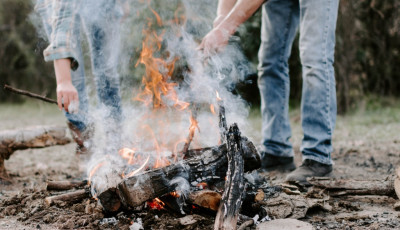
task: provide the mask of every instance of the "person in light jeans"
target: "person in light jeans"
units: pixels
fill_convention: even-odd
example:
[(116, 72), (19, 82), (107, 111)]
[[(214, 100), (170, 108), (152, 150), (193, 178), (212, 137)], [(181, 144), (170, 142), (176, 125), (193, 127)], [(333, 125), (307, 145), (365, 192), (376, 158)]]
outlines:
[(258, 8), (262, 6), (261, 44), (259, 51), (259, 77), (258, 81), (261, 97), (262, 125), (262, 145), (261, 149), (262, 161), (262, 168), (267, 171), (274, 170), (295, 170), (293, 147), (290, 142), (291, 132), (288, 111), (290, 84), (288, 61), (294, 39), (299, 27), (300, 37), (300, 42), (299, 46), (303, 77), (303, 83), (301, 107), (302, 126), (304, 135), (301, 147), (303, 162), (301, 166), (287, 176), (286, 181), (306, 182), (306, 177), (317, 176), (329, 176), (332, 171), (332, 137), (336, 121), (336, 93), (333, 63), (334, 59), (335, 34), (339, 0), (270, 0), (266, 1), (262, 0), (220, 0), (218, 4), (217, 17), (214, 22), (214, 29), (207, 34), (199, 47), (209, 54), (217, 52), (226, 45), (230, 36), (236, 31), (237, 27), (250, 17)]
[(119, 90), (119, 76), (117, 72), (119, 48), (119, 25), (122, 15), (121, 10), (115, 0), (37, 0), (35, 7), (42, 19), (44, 28), (50, 44), (44, 51), (45, 61), (54, 61), (54, 66), (57, 84), (57, 97), (59, 108), (63, 110), (68, 121), (68, 125), (77, 144), (77, 154), (86, 152), (93, 130), (93, 118), (89, 114), (89, 103), (86, 89), (85, 74), (81, 41), (81, 32), (83, 28), (88, 41), (93, 74), (95, 79), (99, 103), (106, 111), (103, 118), (106, 124), (114, 127), (107, 127), (110, 139), (116, 136), (114, 131), (119, 129), (120, 123), (122, 118), (121, 101)]

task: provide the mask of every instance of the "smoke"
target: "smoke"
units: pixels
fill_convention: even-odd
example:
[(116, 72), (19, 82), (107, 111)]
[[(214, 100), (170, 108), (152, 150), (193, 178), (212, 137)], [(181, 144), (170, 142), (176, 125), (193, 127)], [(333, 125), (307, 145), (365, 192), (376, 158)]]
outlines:
[[(217, 0), (167, 0), (159, 1), (143, 0), (127, 1), (129, 5), (129, 17), (125, 18), (126, 5), (118, 5), (122, 1), (100, 0), (82, 0), (78, 11), (81, 19), (79, 26), (81, 34), (85, 35), (89, 52), (83, 52), (84, 60), (92, 63), (92, 71), (86, 71), (87, 75), (92, 76), (87, 87), (90, 97), (90, 106), (88, 110), (92, 121), (95, 125), (95, 135), (89, 146), (93, 154), (87, 163), (87, 174), (91, 182), (93, 195), (121, 182), (123, 176), (141, 168), (144, 161), (147, 165), (142, 169), (151, 168), (165, 159), (179, 159), (178, 153), (182, 151), (193, 125), (192, 116), (197, 121), (198, 127), (194, 128), (194, 136), (189, 148), (197, 148), (215, 146), (219, 144), (220, 131), (218, 125), (218, 115), (212, 113), (213, 109), (218, 112), (217, 93), (222, 100), (226, 110), (227, 124), (237, 123), (244, 135), (251, 131), (247, 125), (248, 107), (247, 103), (234, 93), (235, 85), (247, 76), (250, 67), (240, 48), (238, 38), (233, 38), (227, 47), (220, 53), (206, 58), (197, 48), (205, 34), (212, 29), (212, 22), (215, 17)], [(160, 109), (154, 110), (155, 105), (150, 105), (134, 99), (145, 89), (140, 79), (149, 72), (143, 64), (135, 65), (140, 59), (143, 42), (148, 35), (142, 31), (151, 29), (160, 39), (160, 49), (154, 53), (154, 58), (158, 58), (170, 64), (175, 61), (173, 75), (168, 81), (175, 82), (174, 90), (179, 101), (191, 104), (186, 110), (178, 110), (175, 102), (170, 99), (171, 93), (162, 96), (164, 106)], [(120, 88), (122, 92), (122, 110), (114, 104), (119, 101), (118, 94), (111, 95), (111, 99), (106, 102), (102, 99), (93, 100), (95, 94), (101, 98), (106, 87)], [(189, 184), (182, 178), (177, 178), (170, 182), (184, 196), (187, 192)], [(93, 44), (94, 36), (100, 36), (102, 43)], [(120, 148), (129, 148), (133, 151), (121, 154)], [(169, 71), (159, 64), (159, 71), (164, 74)], [(112, 76), (109, 81), (98, 79), (104, 76)], [(157, 21), (157, 13), (162, 20), (162, 26)], [(93, 51), (93, 47), (100, 49)]]

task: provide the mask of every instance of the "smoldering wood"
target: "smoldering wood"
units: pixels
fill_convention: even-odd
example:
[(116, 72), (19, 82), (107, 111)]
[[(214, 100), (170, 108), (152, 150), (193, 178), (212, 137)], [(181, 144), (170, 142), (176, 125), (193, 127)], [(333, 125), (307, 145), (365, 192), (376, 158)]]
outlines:
[(219, 207), (215, 221), (214, 228), (216, 230), (233, 230), (237, 228), (237, 223), (239, 212), (240, 210), (245, 189), (244, 178), (244, 168), (243, 151), (241, 145), (242, 144), (241, 139), (240, 132), (236, 124), (233, 124), (229, 129), (227, 136), (227, 145), (228, 149), (227, 153), (228, 163), (228, 169), (226, 177), (227, 178), (225, 184), (221, 202)]
[(0, 132), (0, 158), (7, 160), (14, 151), (18, 150), (22, 150), (30, 148), (41, 148), (56, 145), (64, 145), (71, 142), (71, 139), (67, 136), (67, 132), (66, 127), (60, 126), (39, 126), (37, 127), (32, 127), (24, 129), (14, 130), (8, 130)]
[(227, 123), (225, 113), (225, 108), (224, 103), (222, 99), (219, 99), (218, 102), (219, 110), (219, 123), (220, 135), (220, 139), (221, 143), (225, 143), (226, 141), (226, 135), (228, 131)]
[(42, 100), (42, 101), (54, 104), (58, 104), (56, 100), (51, 99), (34, 93), (27, 91), (19, 89), (14, 88), (8, 85), (4, 85), (4, 89), (10, 92), (21, 95), (27, 96), (31, 98)]
[(87, 180), (82, 180), (84, 181), (47, 181), (46, 189), (49, 190), (56, 190), (61, 191), (68, 190), (76, 188), (80, 188), (86, 186), (87, 184)]
[[(133, 207), (138, 206), (148, 200), (159, 197), (176, 189), (170, 182), (174, 179), (180, 177), (187, 181), (193, 185), (202, 182), (223, 181), (226, 175), (228, 164), (228, 160), (226, 154), (227, 150), (226, 145), (221, 145), (216, 147), (193, 150), (188, 151), (187, 158), (169, 166), (144, 172), (129, 178), (127, 178), (117, 185), (117, 188), (111, 188), (104, 192), (111, 193), (114, 191), (114, 196), (118, 196), (123, 205)], [(242, 142), (244, 162), (244, 170), (249, 171), (260, 168), (260, 157), (254, 145), (246, 138), (242, 138)], [(108, 200), (102, 199), (102, 193), (99, 197), (102, 204), (105, 208), (109, 206), (113, 207), (115, 204), (107, 204)]]
[(78, 190), (66, 193), (60, 195), (56, 195), (48, 197), (45, 198), (45, 201), (46, 205), (50, 206), (56, 202), (57, 201), (72, 203), (76, 203), (81, 201), (83, 199), (88, 198), (90, 197), (90, 193), (88, 189), (82, 189)]
[(386, 180), (364, 180), (342, 179), (320, 178), (311, 178), (307, 181), (315, 187), (321, 188), (328, 192), (330, 196), (356, 195), (380, 195), (395, 196), (394, 178), (389, 178)]

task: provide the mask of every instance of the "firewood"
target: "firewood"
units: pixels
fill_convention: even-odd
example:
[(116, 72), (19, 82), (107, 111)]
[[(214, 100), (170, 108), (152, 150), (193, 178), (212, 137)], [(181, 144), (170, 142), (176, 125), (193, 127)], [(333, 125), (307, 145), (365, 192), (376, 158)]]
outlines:
[(25, 129), (0, 131), (0, 158), (7, 160), (13, 152), (17, 150), (21, 150), (31, 148), (39, 148), (56, 145), (62, 145), (70, 143), (71, 139), (67, 137), (67, 132), (66, 127), (58, 126), (41, 126), (37, 127), (32, 127)]
[(233, 230), (237, 228), (237, 221), (242, 202), (242, 200), (245, 188), (244, 179), (244, 165), (242, 145), (241, 139), (240, 132), (236, 124), (233, 124), (229, 129), (227, 136), (227, 145), (228, 149), (227, 153), (228, 163), (228, 169), (226, 177), (227, 177), (225, 184), (224, 191), (220, 205), (217, 214), (215, 221), (214, 228), (216, 230)]
[[(108, 190), (114, 190), (116, 194), (124, 205), (133, 207), (138, 206), (148, 200), (158, 197), (175, 190), (175, 187), (170, 184), (171, 179), (181, 177), (193, 185), (201, 182), (216, 181), (223, 181), (226, 175), (228, 164), (228, 160), (226, 155), (227, 149), (225, 144), (220, 146), (211, 148), (206, 148), (202, 150), (190, 150), (188, 153), (188, 158), (166, 167), (144, 172), (140, 174), (125, 179), (117, 185), (117, 188), (111, 188), (104, 192), (113, 193)], [(248, 141), (246, 138), (242, 138), (242, 144), (244, 155), (244, 165), (245, 171), (250, 171), (260, 167), (260, 157), (252, 142)], [(114, 204), (107, 204), (108, 200), (103, 200), (101, 193), (99, 196), (101, 202), (104, 207), (114, 206)]]
[(90, 193), (89, 190), (85, 189), (82, 189), (71, 192), (58, 195), (47, 197), (45, 199), (45, 201), (46, 205), (50, 206), (56, 201), (67, 202), (71, 203), (75, 203), (80, 201), (85, 198), (89, 198), (90, 197)]
[(73, 189), (74, 188), (79, 188), (84, 186), (87, 185), (87, 181), (85, 180), (83, 181), (48, 181), (47, 184), (46, 189), (49, 190), (60, 190), (60, 191)]
[(13, 93), (22, 95), (37, 99), (50, 103), (58, 105), (56, 104), (58, 104), (56, 100), (45, 97), (34, 93), (32, 93), (28, 91), (23, 90), (14, 88), (8, 85), (4, 85), (4, 89)]
[(324, 189), (329, 192), (330, 196), (357, 195), (382, 195), (393, 196), (395, 195), (394, 184), (394, 179), (390, 178), (386, 180), (364, 180), (342, 179), (320, 178), (311, 178), (307, 181), (314, 186)]
[(201, 207), (209, 209), (214, 211), (218, 211), (218, 209), (222, 196), (217, 192), (209, 190), (198, 190), (200, 191), (191, 192), (189, 195), (189, 202), (193, 204), (195, 204)]

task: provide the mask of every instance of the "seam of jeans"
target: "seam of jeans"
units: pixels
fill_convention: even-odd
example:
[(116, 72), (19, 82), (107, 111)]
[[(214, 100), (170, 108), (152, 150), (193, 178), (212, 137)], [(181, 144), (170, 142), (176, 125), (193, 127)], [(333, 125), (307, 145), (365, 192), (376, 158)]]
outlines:
[(330, 25), (330, 19), (331, 19), (330, 15), (332, 0), (329, 0), (327, 6), (327, 14), (325, 30), (324, 35), (325, 44), (324, 45), (324, 52), (325, 70), (326, 80), (327, 80), (326, 84), (327, 88), (326, 103), (326, 111), (325, 111), (327, 115), (326, 117), (328, 126), (328, 131), (327, 131), (330, 137), (332, 136), (332, 127), (330, 115), (329, 111), (332, 109), (330, 109), (331, 85), (331, 81), (330, 77), (329, 64), (327, 52), (328, 48), (328, 33)]

